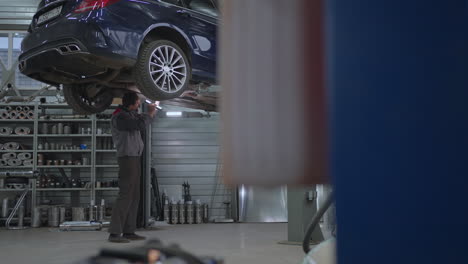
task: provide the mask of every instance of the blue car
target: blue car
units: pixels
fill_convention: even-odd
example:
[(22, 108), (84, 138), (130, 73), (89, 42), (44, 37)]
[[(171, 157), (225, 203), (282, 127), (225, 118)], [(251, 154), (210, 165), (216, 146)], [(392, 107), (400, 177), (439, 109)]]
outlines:
[(217, 27), (220, 1), (214, 0), (41, 0), (30, 26), (28, 32), (21, 45), (22, 53), (19, 58), (19, 68), (22, 73), (32, 78), (48, 84), (57, 86), (62, 85), (64, 96), (68, 104), (77, 112), (85, 114), (97, 113), (104, 110), (111, 104), (114, 97), (119, 97), (129, 90), (136, 91), (153, 100), (164, 100), (176, 98), (193, 85), (207, 85), (216, 83)]

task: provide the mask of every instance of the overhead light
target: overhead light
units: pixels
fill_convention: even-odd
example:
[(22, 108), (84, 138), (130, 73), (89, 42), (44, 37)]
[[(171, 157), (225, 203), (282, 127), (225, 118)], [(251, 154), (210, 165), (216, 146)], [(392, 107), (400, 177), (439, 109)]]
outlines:
[(180, 117), (182, 116), (182, 112), (166, 112), (166, 116), (169, 117)]

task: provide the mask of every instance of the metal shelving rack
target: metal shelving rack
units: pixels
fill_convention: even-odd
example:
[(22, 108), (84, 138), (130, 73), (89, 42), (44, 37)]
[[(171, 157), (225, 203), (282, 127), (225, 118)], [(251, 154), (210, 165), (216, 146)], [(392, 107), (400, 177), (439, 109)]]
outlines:
[[(0, 167), (0, 171), (6, 170), (7, 171), (11, 171), (11, 169), (18, 170), (22, 169), (27, 170), (35, 170), (35, 167), (37, 155), (36, 149), (37, 143), (37, 109), (37, 103), (16, 103), (14, 104), (4, 104), (0, 105), (0, 107), (4, 108), (8, 106), (20, 106), (22, 107), (27, 106), (31, 108), (34, 112), (34, 119), (0, 119), (0, 126), (4, 126), (8, 124), (22, 126), (30, 124), (34, 126), (33, 127), (32, 134), (26, 135), (1, 135), (0, 138), (8, 138), (8, 140), (16, 139), (32, 139), (32, 149), (26, 150), (1, 150), (0, 153), (6, 153), (10, 152), (19, 153), (32, 153), (33, 157), (33, 166), (6, 166)], [(31, 194), (31, 209), (30, 213), (32, 217), (34, 213), (33, 207), (36, 203), (36, 179), (29, 179), (28, 185), (30, 186), (28, 195)], [(15, 192), (24, 192), (26, 189), (13, 189), (1, 188), (0, 192), (6, 192), (10, 193)], [(25, 219), (30, 219), (29, 217), (25, 217)], [(1, 220), (7, 220), (2, 218)]]
[[(13, 152), (18, 153), (25, 152), (29, 152), (33, 154), (33, 166), (8, 166), (0, 167), (0, 171), (15, 169), (36, 170), (57, 170), (61, 168), (68, 169), (79, 169), (90, 170), (90, 188), (36, 188), (36, 179), (31, 179), (29, 183), (31, 187), (30, 189), (31, 195), (31, 217), (34, 213), (33, 207), (37, 205), (37, 200), (39, 193), (56, 192), (86, 192), (90, 200), (96, 200), (96, 191), (118, 191), (119, 187), (106, 187), (96, 188), (96, 177), (97, 169), (114, 168), (118, 168), (118, 165), (101, 165), (96, 164), (96, 153), (116, 153), (116, 149), (96, 149), (97, 138), (107, 137), (111, 137), (111, 134), (96, 134), (97, 125), (106, 122), (110, 122), (110, 119), (97, 119), (95, 115), (91, 115), (86, 119), (81, 118), (73, 119), (66, 118), (62, 119), (47, 119), (40, 116), (42, 108), (51, 109), (69, 109), (68, 104), (46, 104), (32, 103), (30, 104), (0, 104), (0, 108), (4, 108), (8, 106), (29, 106), (34, 112), (34, 119), (0, 119), (0, 126), (4, 126), (10, 122), (13, 126), (16, 122), (18, 126), (29, 124), (33, 125), (32, 134), (26, 135), (14, 135), (0, 136), (9, 140), (16, 138), (28, 139), (32, 139), (32, 149), (28, 150), (0, 150), (0, 153)], [(90, 153), (90, 165), (37, 165), (37, 155), (40, 153)], [(43, 122), (50, 123), (74, 123), (78, 122), (91, 124), (92, 134), (39, 134), (39, 127)], [(38, 149), (38, 142), (44, 138), (48, 138), (50, 140), (62, 138), (85, 138), (90, 141), (91, 149), (67, 150), (52, 150)], [(20, 192), (24, 189), (7, 189), (3, 188), (0, 192)]]

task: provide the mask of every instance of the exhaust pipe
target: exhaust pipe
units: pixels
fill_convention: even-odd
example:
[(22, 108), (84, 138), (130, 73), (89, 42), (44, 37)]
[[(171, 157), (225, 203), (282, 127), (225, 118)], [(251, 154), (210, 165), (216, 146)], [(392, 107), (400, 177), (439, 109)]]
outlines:
[(65, 55), (72, 53), (79, 52), (81, 51), (80, 47), (78, 45), (74, 44), (69, 44), (61, 46), (60, 46), (56, 49), (58, 50), (60, 54)]

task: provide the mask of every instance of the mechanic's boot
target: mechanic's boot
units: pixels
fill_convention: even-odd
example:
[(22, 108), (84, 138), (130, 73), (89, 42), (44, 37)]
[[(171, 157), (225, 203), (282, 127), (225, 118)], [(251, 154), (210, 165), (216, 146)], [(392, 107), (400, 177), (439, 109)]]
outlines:
[(129, 239), (125, 238), (119, 234), (110, 234), (108, 240), (109, 242), (118, 243), (129, 243), (130, 241)]
[(146, 237), (138, 235), (134, 233), (124, 233), (122, 237), (129, 240), (145, 240), (146, 238)]

